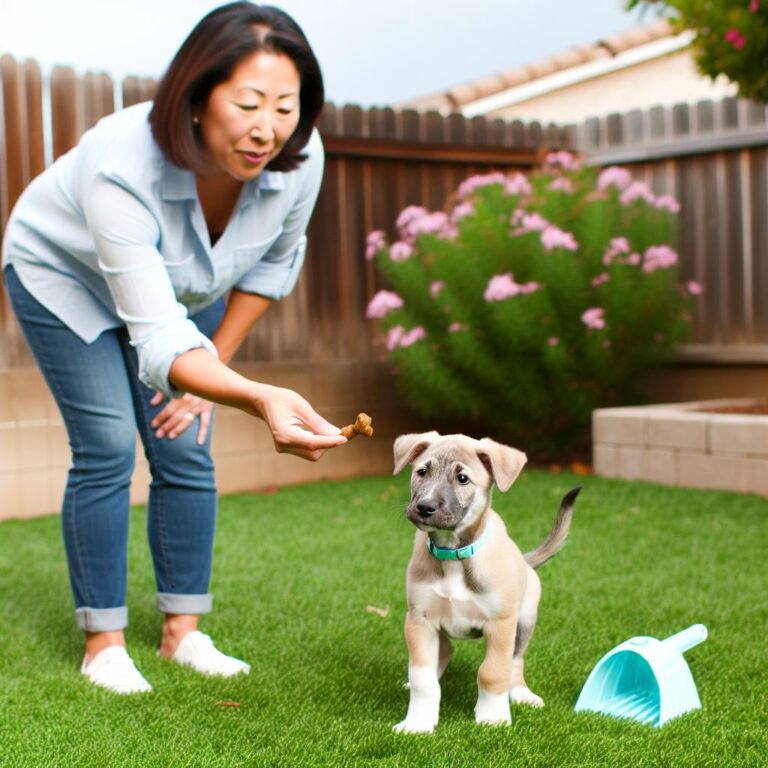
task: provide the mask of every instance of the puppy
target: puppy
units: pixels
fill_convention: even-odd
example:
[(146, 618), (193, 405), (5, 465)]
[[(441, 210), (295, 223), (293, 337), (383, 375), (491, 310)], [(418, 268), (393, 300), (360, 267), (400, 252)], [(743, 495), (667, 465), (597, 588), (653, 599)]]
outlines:
[(524, 556), (508, 535), (503, 519), (491, 509), (491, 485), (505, 492), (514, 482), (527, 460), (524, 453), (486, 438), (477, 440), (461, 435), (441, 435), (436, 432), (402, 435), (394, 443), (395, 475), (407, 464), (413, 464), (410, 501), (405, 514), (418, 529), (407, 573), (408, 610), (405, 622), (405, 636), (409, 653), (409, 706), (405, 719), (394, 728), (399, 732), (432, 732), (438, 722), (441, 691), (439, 681), (452, 655), (451, 638), (486, 638), (486, 654), (478, 672), (478, 697), (474, 715), (477, 723), (510, 724), (510, 701), (541, 707), (544, 701), (529, 689), (524, 678), (523, 657), (536, 623), (541, 584), (534, 569), (553, 557), (564, 544), (571, 521), (573, 504), (580, 488), (570, 491), (564, 498), (552, 531), (540, 546)]

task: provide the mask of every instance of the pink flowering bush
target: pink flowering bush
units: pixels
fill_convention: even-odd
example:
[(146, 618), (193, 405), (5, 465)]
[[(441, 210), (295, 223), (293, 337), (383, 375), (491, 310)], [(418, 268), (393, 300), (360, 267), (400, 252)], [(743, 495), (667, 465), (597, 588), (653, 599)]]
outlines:
[(674, 241), (679, 203), (670, 195), (658, 195), (624, 168), (585, 168), (568, 152), (551, 153), (542, 169), (532, 175), (491, 173), (465, 179), (440, 212), (409, 205), (397, 218), (394, 238), (387, 239), (382, 230), (369, 234), (365, 258), (373, 259), (388, 286), (371, 297), (366, 314), (381, 330), (382, 347), (393, 363), (398, 381), (411, 405), (438, 425), (447, 422), (544, 452), (554, 452), (585, 436), (593, 408), (640, 400), (643, 374), (665, 360), (687, 333), (692, 300), (703, 291), (698, 282), (680, 282)]

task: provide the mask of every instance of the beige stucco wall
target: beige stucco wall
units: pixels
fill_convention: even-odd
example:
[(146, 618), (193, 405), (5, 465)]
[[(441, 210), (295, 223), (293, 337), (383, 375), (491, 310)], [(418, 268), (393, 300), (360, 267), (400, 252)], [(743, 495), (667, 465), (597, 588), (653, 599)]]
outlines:
[(736, 87), (723, 77), (713, 81), (699, 74), (689, 52), (681, 51), (586, 81), (489, 113), (488, 117), (562, 123), (576, 122), (594, 116), (686, 102), (691, 103), (708, 99), (716, 100), (735, 95)]

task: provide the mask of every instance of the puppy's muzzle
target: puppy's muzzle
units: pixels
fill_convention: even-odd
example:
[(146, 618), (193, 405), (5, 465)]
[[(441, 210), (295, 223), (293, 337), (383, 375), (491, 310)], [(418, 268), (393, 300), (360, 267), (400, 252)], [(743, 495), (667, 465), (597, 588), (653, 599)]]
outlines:
[(416, 508), (419, 516), (425, 520), (432, 516), (437, 508), (431, 503), (417, 503)]

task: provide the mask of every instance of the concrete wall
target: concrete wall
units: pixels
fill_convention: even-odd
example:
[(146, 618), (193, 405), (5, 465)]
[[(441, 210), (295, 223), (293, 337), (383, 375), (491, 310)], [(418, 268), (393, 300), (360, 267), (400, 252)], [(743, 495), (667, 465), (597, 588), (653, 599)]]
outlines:
[[(360, 410), (372, 415), (375, 434), (371, 439), (357, 437), (348, 445), (327, 453), (318, 463), (275, 453), (270, 434), (264, 423), (233, 408), (217, 407), (213, 443), (219, 493), (225, 494), (299, 483), (389, 473), (392, 469), (392, 443), (397, 435), (420, 428), (397, 395), (392, 378), (384, 364), (367, 362), (334, 364), (279, 364), (240, 366), (239, 371), (254, 379), (294, 389), (306, 397), (323, 416), (339, 426), (351, 423)], [(52, 397), (36, 367), (0, 369), (0, 519), (50, 514), (59, 511), (70, 460), (66, 432)], [(136, 470), (131, 489), (131, 500), (135, 505), (146, 501), (149, 478), (148, 469), (138, 440)]]

